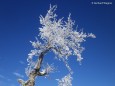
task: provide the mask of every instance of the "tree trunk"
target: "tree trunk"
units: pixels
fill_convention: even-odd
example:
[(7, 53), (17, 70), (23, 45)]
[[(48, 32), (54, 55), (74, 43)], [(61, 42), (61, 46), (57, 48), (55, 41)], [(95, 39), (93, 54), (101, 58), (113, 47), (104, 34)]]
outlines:
[(35, 66), (35, 67), (31, 73), (30, 72), (29, 79), (26, 81), (21, 80), (23, 79), (19, 79), (18, 81), (21, 85), (22, 86), (34, 86), (35, 84), (35, 78), (38, 76), (43, 76), (47, 74), (48, 73), (44, 73), (40, 72), (41, 65), (43, 60), (44, 56), (51, 48), (49, 48), (40, 54), (37, 62)]

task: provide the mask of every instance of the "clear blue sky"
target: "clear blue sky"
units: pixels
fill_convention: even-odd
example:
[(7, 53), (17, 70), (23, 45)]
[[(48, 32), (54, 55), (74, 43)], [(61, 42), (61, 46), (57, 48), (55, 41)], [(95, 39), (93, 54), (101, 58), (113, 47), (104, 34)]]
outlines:
[[(72, 57), (69, 62), (74, 72), (73, 79), (73, 86), (115, 86), (115, 4), (112, 0), (108, 0), (109, 2), (113, 2), (113, 4), (111, 5), (92, 5), (91, 2), (95, 0), (0, 0), (0, 86), (19, 86), (19, 85), (17, 81), (18, 77), (19, 76), (13, 73), (17, 73), (21, 74), (23, 79), (27, 79), (26, 75), (25, 74), (25, 68), (27, 65), (26, 59), (27, 59), (28, 54), (32, 48), (30, 43), (28, 42), (31, 40), (35, 40), (35, 35), (36, 37), (39, 32), (38, 31), (39, 26), (40, 28), (39, 19), (39, 15), (41, 14), (45, 15), (49, 7), (49, 4), (55, 5), (55, 3), (58, 7), (58, 8), (56, 12), (57, 13), (59, 17), (67, 17), (70, 12), (72, 15), (72, 19), (75, 20), (78, 25), (79, 28), (83, 28), (85, 32), (91, 32), (95, 34), (97, 38), (95, 39), (89, 39), (82, 45), (87, 49), (83, 52), (82, 57), (83, 55), (84, 59), (81, 66), (77, 63), (75, 57)], [(60, 78), (67, 74), (67, 70), (64, 65), (63, 63), (59, 62), (56, 60), (52, 59), (54, 55), (50, 53), (45, 57), (45, 62), (49, 61), (49, 63), (55, 62), (54, 63), (56, 66), (59, 65), (57, 69), (61, 70), (59, 74), (59, 72), (53, 73), (50, 77), (46, 79), (42, 77), (37, 77), (37, 82), (39, 86), (57, 86), (57, 82), (56, 82), (55, 78)], [(103, 1), (105, 0), (101, 0), (99, 1)]]

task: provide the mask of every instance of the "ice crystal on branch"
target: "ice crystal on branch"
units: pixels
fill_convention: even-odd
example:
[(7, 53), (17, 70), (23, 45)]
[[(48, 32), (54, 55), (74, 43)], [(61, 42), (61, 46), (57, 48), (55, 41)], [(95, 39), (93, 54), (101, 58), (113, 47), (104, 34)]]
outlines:
[(77, 61), (81, 62), (80, 61), (84, 58), (81, 57), (81, 54), (84, 49), (81, 45), (81, 43), (85, 41), (85, 38), (90, 37), (95, 38), (94, 34), (91, 34), (93, 33), (87, 35), (86, 33), (83, 33), (83, 31), (79, 32), (75, 30), (74, 31), (73, 25), (74, 27), (75, 22), (72, 20), (70, 14), (67, 21), (65, 21), (61, 18), (62, 19), (57, 19), (57, 14), (55, 14), (55, 9), (56, 11), (57, 6), (52, 6), (54, 7), (50, 7), (50, 9), (46, 15), (45, 17), (41, 16), (40, 17), (40, 22), (42, 25), (42, 27), (40, 29), (40, 35), (42, 40), (44, 40), (44, 42), (50, 46), (54, 52), (56, 54), (60, 57), (63, 58), (68, 57), (73, 54), (77, 56)]
[(48, 63), (44, 66), (43, 67), (42, 71), (46, 73), (48, 76), (49, 73), (53, 73), (56, 69), (53, 64), (49, 65)]
[[(57, 16), (57, 14), (55, 12), (57, 8), (57, 7), (55, 4), (54, 6), (50, 6), (50, 8), (45, 16), (40, 15), (40, 24), (43, 25), (39, 28), (39, 32), (41, 32), (38, 34), (42, 41), (39, 41), (36, 37), (36, 41), (32, 42), (33, 41), (29, 41), (31, 42), (34, 49), (28, 54), (28, 60), (27, 58), (28, 64), (28, 66), (26, 70), (27, 75), (29, 75), (34, 68), (41, 68), (39, 67), (35, 67), (37, 66), (35, 65), (39, 66), (38, 65), (40, 66), (41, 62), (39, 65), (37, 61), (34, 62), (33, 59), (35, 56), (39, 56), (37, 57), (44, 55), (49, 51), (53, 51), (56, 56), (65, 63), (66, 66), (70, 73), (70, 74), (64, 77), (60, 82), (60, 83), (64, 83), (59, 85), (59, 86), (72, 86), (70, 82), (71, 82), (71, 77), (70, 75), (72, 71), (70, 67), (69, 66), (68, 62), (67, 62), (69, 57), (72, 55), (76, 55), (78, 63), (79, 62), (81, 62), (83, 58), (82, 58), (81, 54), (84, 49), (85, 48), (81, 46), (81, 43), (86, 41), (86, 38), (91, 37), (91, 38), (95, 38), (95, 35), (91, 33), (84, 33), (83, 31), (79, 31), (74, 29), (75, 21), (74, 22), (71, 18), (71, 14), (70, 13), (68, 17), (66, 22), (63, 18), (58, 19)], [(50, 66), (43, 71), (44, 72), (48, 72), (48, 73), (52, 71), (52, 69)], [(64, 82), (68, 84), (65, 85)]]
[(61, 80), (57, 79), (58, 83), (58, 86), (72, 86), (72, 82), (71, 84), (72, 80), (71, 74), (67, 74), (69, 75), (64, 76)]

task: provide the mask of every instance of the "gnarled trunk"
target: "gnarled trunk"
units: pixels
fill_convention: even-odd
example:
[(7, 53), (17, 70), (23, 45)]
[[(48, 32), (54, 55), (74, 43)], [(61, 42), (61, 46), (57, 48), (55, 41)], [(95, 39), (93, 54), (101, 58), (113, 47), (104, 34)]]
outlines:
[(40, 72), (41, 65), (43, 60), (44, 56), (51, 48), (48, 48), (48, 49), (44, 51), (40, 54), (37, 62), (33, 70), (29, 75), (29, 79), (26, 81), (25, 81), (21, 79), (18, 80), (18, 81), (21, 85), (22, 86), (34, 86), (35, 84), (35, 78), (38, 76), (43, 76), (47, 74), (48, 73), (44, 73)]

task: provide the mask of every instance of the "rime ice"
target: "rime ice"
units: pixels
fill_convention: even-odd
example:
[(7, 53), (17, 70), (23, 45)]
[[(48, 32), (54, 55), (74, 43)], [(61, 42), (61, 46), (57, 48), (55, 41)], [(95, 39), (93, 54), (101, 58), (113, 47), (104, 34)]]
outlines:
[[(71, 56), (71, 55), (75, 55), (78, 62), (81, 62), (83, 58), (82, 55), (81, 55), (84, 49), (85, 48), (81, 46), (81, 43), (85, 42), (87, 37), (95, 38), (95, 35), (91, 33), (89, 33), (87, 34), (82, 31), (74, 30), (77, 28), (74, 28), (75, 23), (76, 22), (71, 19), (71, 15), (70, 13), (66, 21), (62, 18), (58, 19), (57, 16), (58, 16), (55, 12), (57, 8), (57, 7), (55, 4), (54, 6), (50, 6), (50, 8), (45, 16), (40, 15), (40, 24), (42, 25), (39, 29), (40, 34), (39, 32), (38, 37), (43, 41), (39, 41), (37, 37), (36, 40), (37, 41), (30, 41), (34, 49), (29, 52), (27, 60), (28, 62), (28, 67), (26, 69), (26, 73), (28, 77), (32, 77), (32, 79), (28, 80), (27, 84), (32, 82), (33, 85), (34, 83), (35, 82), (30, 80), (34, 80), (38, 73), (39, 76), (43, 75), (48, 74), (53, 71), (53, 68), (49, 65), (45, 68), (40, 71), (41, 67), (41, 65), (44, 55), (49, 51), (53, 51), (53, 52), (59, 59), (65, 63), (65, 65), (69, 71), (69, 74), (61, 79), (62, 80), (57, 80), (59, 81), (58, 86), (72, 86), (71, 82), (72, 80), (71, 74), (73, 73), (68, 63), (68, 58), (72, 57)], [(35, 61), (32, 59), (36, 56), (39, 57), (37, 61)], [(32, 76), (32, 72), (33, 74), (35, 77)]]

